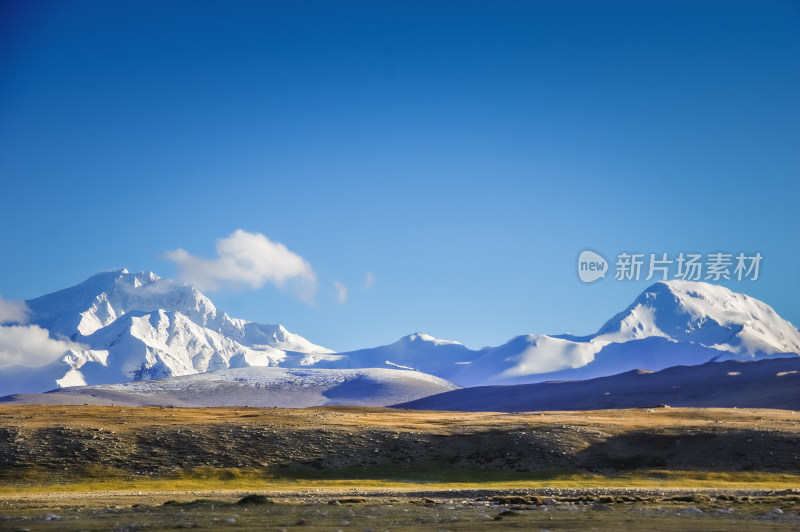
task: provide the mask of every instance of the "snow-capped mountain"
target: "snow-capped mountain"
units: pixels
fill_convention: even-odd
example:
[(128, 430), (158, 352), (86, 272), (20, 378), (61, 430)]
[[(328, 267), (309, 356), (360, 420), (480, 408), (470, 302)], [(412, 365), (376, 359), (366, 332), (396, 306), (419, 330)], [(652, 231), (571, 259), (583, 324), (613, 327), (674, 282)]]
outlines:
[(730, 354), (721, 354), (723, 358), (751, 358), (778, 353), (800, 353), (800, 334), (792, 324), (781, 318), (771, 307), (760, 301), (743, 294), (735, 293), (722, 286), (697, 282), (676, 280), (656, 283), (643, 292), (628, 308), (608, 321), (593, 338), (597, 341), (619, 342), (658, 336), (681, 342), (691, 342), (718, 349)]
[(500, 347), (484, 349), (478, 357), (450, 380), (462, 385), (537, 382), (556, 379), (585, 379), (611, 375), (635, 369), (659, 370), (678, 365), (695, 365), (714, 360), (754, 360), (777, 356), (797, 356), (800, 352), (800, 331), (763, 302), (720, 286), (701, 282), (681, 281), (656, 282), (638, 296), (629, 307), (609, 320), (596, 334), (584, 337), (531, 335), (518, 337)]
[(278, 325), (267, 325), (232, 318), (216, 309), (210, 300), (192, 286), (161, 278), (151, 272), (132, 273), (122, 270), (98, 274), (76, 286), (26, 302), (29, 312), (29, 323), (47, 329), (53, 339), (68, 339), (86, 348), (68, 350), (62, 358), (42, 368), (13, 367), (4, 369), (0, 375), (0, 391), (44, 391), (58, 387), (108, 383), (186, 375), (230, 368), (285, 365), (301, 366), (336, 356), (329, 349), (316, 345)]
[(448, 379), (459, 372), (464, 365), (470, 363), (475, 357), (475, 352), (455, 341), (437, 339), (429, 335), (421, 333), (414, 333), (388, 345), (338, 354), (340, 358), (336, 360), (319, 361), (314, 367), (331, 368), (353, 368), (384, 367), (419, 371), (432, 374), (444, 379)]
[(101, 273), (74, 287), (28, 301), (31, 325), (47, 329), (53, 339), (69, 340), (71, 348), (60, 359), (42, 367), (8, 366), (0, 368), (0, 394), (46, 391), (58, 387), (92, 385), (145, 380), (239, 368), (275, 366), (286, 368), (349, 369), (376, 368), (422, 371), (462, 386), (527, 383), (558, 379), (590, 379), (637, 369), (656, 371), (678, 365), (697, 365), (713, 360), (751, 360), (800, 355), (800, 332), (765, 303), (716, 285), (699, 282), (675, 281), (655, 283), (592, 335), (581, 337), (570, 335), (522, 335), (500, 346), (473, 350), (457, 342), (437, 339), (417, 332), (388, 345), (338, 354), (287, 331), (279, 325), (265, 325), (229, 317), (195, 288), (145, 272), (137, 274), (121, 271)]
[(280, 325), (267, 325), (229, 317), (226, 313), (218, 311), (209, 299), (192, 286), (169, 279), (163, 279), (150, 271), (133, 274), (124, 269), (116, 271), (100, 273), (73, 287), (25, 302), (32, 314), (30, 322), (49, 330), (53, 336), (63, 336), (78, 341), (109, 325), (128, 312), (136, 311), (149, 313), (160, 310), (181, 314), (194, 324), (221, 334), (244, 346), (267, 346), (286, 351), (305, 353), (332, 353), (329, 349), (313, 344), (301, 336), (290, 333)]
[(658, 370), (678, 365), (697, 365), (713, 360), (753, 360), (777, 356), (795, 356), (800, 353), (800, 332), (765, 303), (721, 286), (689, 281), (657, 282), (637, 297), (630, 306), (603, 325), (597, 333), (583, 337), (568, 335), (525, 335), (516, 337), (501, 346), (472, 350), (458, 343), (440, 340), (419, 333), (406, 337), (391, 345), (339, 354), (340, 360), (327, 363), (327, 367), (403, 367), (431, 373), (463, 386), (527, 383), (558, 379), (586, 379), (616, 374), (636, 369)]

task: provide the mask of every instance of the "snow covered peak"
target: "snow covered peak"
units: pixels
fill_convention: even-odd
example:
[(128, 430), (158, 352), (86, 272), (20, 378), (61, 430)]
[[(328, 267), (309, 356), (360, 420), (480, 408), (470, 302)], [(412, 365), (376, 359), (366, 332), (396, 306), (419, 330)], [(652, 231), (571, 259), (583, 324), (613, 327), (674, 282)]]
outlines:
[(316, 345), (278, 325), (267, 325), (231, 318), (223, 312), (218, 311), (211, 301), (193, 286), (169, 279), (163, 279), (151, 271), (144, 271), (134, 274), (125, 269), (102, 272), (73, 287), (27, 301), (31, 314), (31, 322), (49, 330), (53, 337), (86, 338), (130, 312), (150, 313), (161, 311), (180, 314), (198, 326), (217, 332), (244, 345), (258, 344), (289, 351), (321, 353), (331, 353), (328, 349)]
[(404, 343), (423, 342), (427, 342), (432, 343), (435, 345), (461, 345), (459, 342), (447, 340), (438, 339), (430, 335), (424, 333), (418, 332), (402, 337), (399, 341)]
[(725, 287), (702, 282), (675, 280), (657, 282), (643, 291), (629, 307), (609, 320), (594, 338), (615, 342), (659, 336), (682, 342), (689, 341), (738, 353), (764, 354), (783, 353), (800, 353), (800, 331), (783, 319), (768, 305), (754, 298), (732, 291)]
[(134, 277), (134, 283), (153, 283), (161, 279), (160, 277), (151, 271), (143, 271), (139, 273)]
[(26, 302), (35, 316), (35, 323), (48, 329), (53, 333), (69, 337), (87, 336), (108, 325), (121, 316), (132, 311), (151, 312), (160, 309), (180, 312), (202, 326), (218, 325), (221, 318), (211, 301), (194, 288), (185, 284), (162, 278), (149, 271), (132, 274), (126, 269), (100, 273), (73, 287)]

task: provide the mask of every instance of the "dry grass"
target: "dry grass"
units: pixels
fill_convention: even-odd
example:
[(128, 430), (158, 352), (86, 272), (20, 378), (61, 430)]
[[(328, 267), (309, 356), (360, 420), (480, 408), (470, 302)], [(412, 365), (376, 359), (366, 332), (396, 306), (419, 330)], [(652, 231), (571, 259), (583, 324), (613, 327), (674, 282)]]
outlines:
[(619, 430), (702, 427), (711, 427), (723, 424), (728, 428), (762, 428), (797, 431), (800, 424), (800, 413), (791, 411), (764, 409), (676, 408), (521, 413), (461, 412), (441, 412), (352, 407), (324, 407), (304, 409), (251, 408), (241, 407), (206, 408), (73, 406), (32, 405), (28, 406), (0, 406), (0, 426), (23, 425), (28, 428), (41, 428), (65, 423), (78, 426), (112, 428), (129, 431), (160, 424), (179, 425), (192, 425), (237, 424), (241, 425), (270, 424), (292, 427), (322, 426), (339, 427), (390, 427), (396, 430), (457, 431), (462, 427), (493, 428), (535, 427), (561, 423), (577, 426), (602, 426)]

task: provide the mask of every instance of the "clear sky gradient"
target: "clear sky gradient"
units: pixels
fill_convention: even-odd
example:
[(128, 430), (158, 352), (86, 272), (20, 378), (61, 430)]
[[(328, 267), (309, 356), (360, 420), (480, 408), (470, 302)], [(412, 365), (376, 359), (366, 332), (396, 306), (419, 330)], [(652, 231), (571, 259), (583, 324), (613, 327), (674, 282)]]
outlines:
[[(313, 306), (270, 284), (259, 289), (208, 293), (214, 302), (233, 316), (283, 325), (315, 342), (339, 351), (384, 344), (417, 330), (477, 347), (497, 345), (520, 333), (592, 333), (650, 283), (605, 279), (587, 286), (577, 279), (575, 260), (588, 247), (613, 260), (619, 251), (762, 253), (761, 279), (725, 285), (763, 300), (796, 325), (800, 324), (800, 214), (800, 3), (787, 1), (545, 2), (402, 2), (0, 1), (0, 251), (0, 291), (5, 299), (27, 299), (70, 286), (99, 271), (124, 267), (176, 277), (178, 269), (163, 253), (180, 248), (196, 256), (214, 258), (216, 241), (240, 229), (280, 242), (310, 263), (319, 283)], [(336, 282), (348, 288), (347, 302), (338, 302)], [(367, 271), (375, 277), (371, 288), (364, 287)]]

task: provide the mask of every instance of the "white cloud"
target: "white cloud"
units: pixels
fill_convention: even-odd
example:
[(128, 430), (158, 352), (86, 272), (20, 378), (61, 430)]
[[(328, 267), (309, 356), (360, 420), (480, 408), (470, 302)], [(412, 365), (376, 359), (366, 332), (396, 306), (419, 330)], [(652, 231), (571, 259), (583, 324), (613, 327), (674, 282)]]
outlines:
[(0, 324), (11, 323), (25, 324), (28, 320), (28, 310), (27, 305), (23, 302), (4, 301), (0, 295)]
[(375, 277), (373, 273), (371, 272), (367, 272), (366, 274), (366, 278), (364, 284), (364, 288), (368, 290), (371, 289), (375, 281)]
[(50, 338), (47, 330), (35, 325), (15, 325), (13, 326), (0, 326), (0, 367), (10, 365), (19, 364), (32, 367), (39, 366), (55, 361), (59, 358), (69, 349), (81, 350), (85, 347), (73, 342), (57, 340)]
[(288, 288), (299, 298), (309, 303), (313, 302), (317, 287), (316, 275), (308, 261), (286, 248), (283, 244), (271, 241), (261, 233), (250, 233), (239, 229), (226, 238), (218, 239), (216, 246), (218, 258), (210, 259), (195, 256), (182, 249), (166, 252), (164, 256), (179, 265), (181, 278), (202, 290), (232, 289), (237, 290), (261, 288), (265, 283), (271, 283), (281, 288)]
[(334, 284), (337, 294), (338, 303), (342, 304), (346, 303), (348, 298), (348, 287), (337, 281)]

